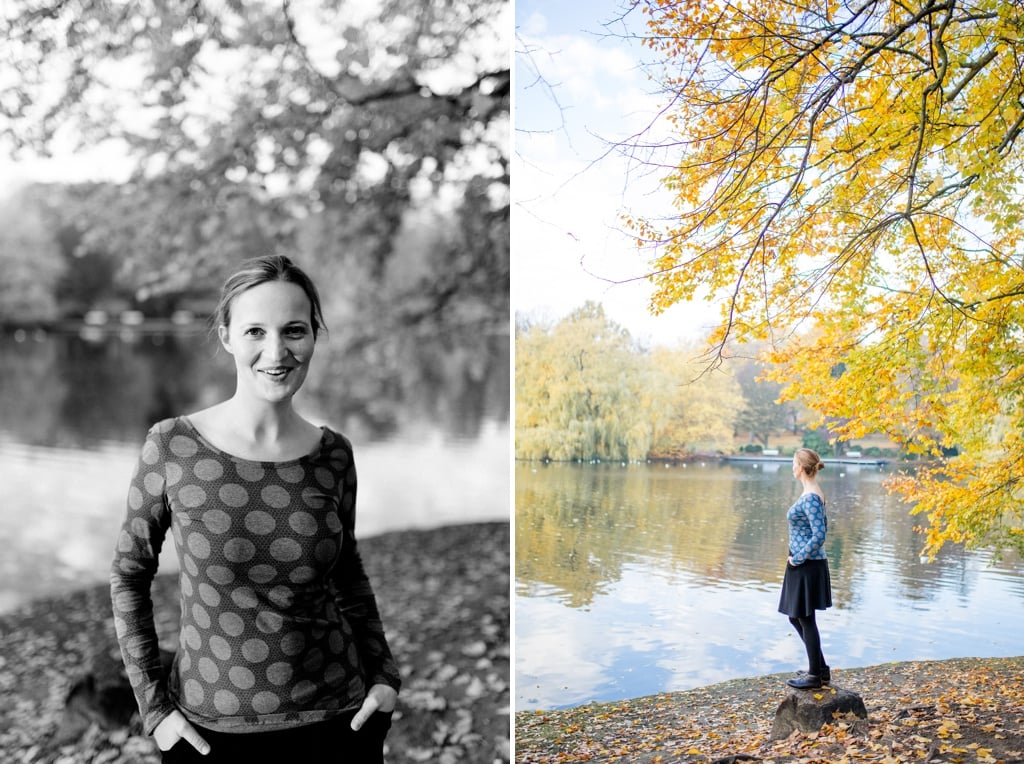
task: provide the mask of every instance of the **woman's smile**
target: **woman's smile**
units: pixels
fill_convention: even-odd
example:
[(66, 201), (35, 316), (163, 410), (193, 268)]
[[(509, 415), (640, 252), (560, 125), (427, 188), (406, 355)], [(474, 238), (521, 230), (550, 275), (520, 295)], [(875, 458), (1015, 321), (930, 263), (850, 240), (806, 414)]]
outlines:
[(275, 368), (264, 369), (260, 369), (259, 372), (276, 382), (283, 381), (291, 370), (291, 367), (273, 367)]

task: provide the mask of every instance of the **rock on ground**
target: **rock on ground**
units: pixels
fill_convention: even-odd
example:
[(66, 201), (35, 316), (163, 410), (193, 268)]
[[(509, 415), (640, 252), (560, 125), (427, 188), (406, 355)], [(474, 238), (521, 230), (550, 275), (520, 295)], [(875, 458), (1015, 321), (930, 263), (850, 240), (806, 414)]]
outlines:
[(787, 738), (793, 731), (814, 732), (820, 729), (826, 723), (830, 723), (849, 714), (861, 719), (867, 719), (867, 711), (860, 695), (844, 688), (828, 686), (813, 690), (801, 690), (790, 688), (776, 711), (770, 738), (776, 740)]

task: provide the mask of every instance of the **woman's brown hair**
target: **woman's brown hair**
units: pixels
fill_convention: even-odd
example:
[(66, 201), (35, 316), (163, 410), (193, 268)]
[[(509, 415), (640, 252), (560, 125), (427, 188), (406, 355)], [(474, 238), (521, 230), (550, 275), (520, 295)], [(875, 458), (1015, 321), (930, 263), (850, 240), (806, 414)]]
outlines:
[(825, 466), (817, 452), (808, 448), (800, 448), (795, 452), (794, 457), (804, 473), (810, 476), (814, 476), (819, 471), (825, 468)]

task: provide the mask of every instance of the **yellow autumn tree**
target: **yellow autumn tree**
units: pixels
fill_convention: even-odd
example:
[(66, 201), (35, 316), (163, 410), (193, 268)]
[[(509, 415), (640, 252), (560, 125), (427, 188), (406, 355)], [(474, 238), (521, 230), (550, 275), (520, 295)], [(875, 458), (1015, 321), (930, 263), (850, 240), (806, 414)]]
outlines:
[[(657, 55), (653, 75), (669, 99), (657, 132), (668, 137), (649, 141), (652, 162), (672, 165), (663, 180), (676, 205), (671, 218), (626, 217), (641, 244), (651, 247), (654, 312), (701, 294), (722, 302), (721, 323), (712, 343), (721, 358), (732, 341), (766, 341), (786, 398), (803, 398), (823, 417), (844, 422), (839, 434), (849, 439), (879, 430), (933, 461), (893, 483), (927, 520), (926, 551), (932, 555), (946, 542), (1024, 550), (1024, 258), (1021, 247), (1024, 104), (1024, 11), (1019, 4), (990, 0), (882, 0), (781, 2), (774, 0), (636, 0), (630, 5), (646, 19), (645, 45)], [(635, 157), (643, 137), (629, 147)]]
[(651, 424), (652, 437), (650, 455), (656, 458), (680, 458), (697, 451), (732, 451), (733, 433), (738, 413), (743, 409), (744, 400), (734, 375), (719, 369), (705, 375), (700, 348), (683, 345), (675, 347), (658, 346), (651, 349), (648, 356), (649, 374), (643, 395)]
[(515, 342), (516, 427), (515, 432), (515, 454), (520, 458), (563, 461), (632, 460), (646, 458), (650, 445), (650, 428), (637, 396), (642, 387), (642, 367), (629, 333), (608, 318), (599, 303), (587, 302), (553, 326), (517, 326)]

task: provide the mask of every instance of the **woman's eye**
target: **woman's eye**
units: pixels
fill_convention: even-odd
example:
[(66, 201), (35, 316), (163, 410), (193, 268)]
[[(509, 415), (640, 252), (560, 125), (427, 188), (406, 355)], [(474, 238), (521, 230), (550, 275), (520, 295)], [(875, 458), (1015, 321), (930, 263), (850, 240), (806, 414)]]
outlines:
[(306, 331), (305, 327), (293, 327), (286, 330), (286, 335), (293, 337), (302, 337), (306, 335)]
[(263, 333), (261, 329), (255, 327), (251, 327), (245, 331), (245, 335), (250, 336), (259, 336)]

